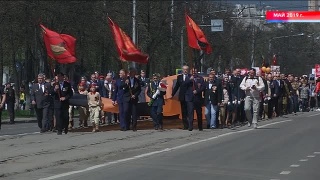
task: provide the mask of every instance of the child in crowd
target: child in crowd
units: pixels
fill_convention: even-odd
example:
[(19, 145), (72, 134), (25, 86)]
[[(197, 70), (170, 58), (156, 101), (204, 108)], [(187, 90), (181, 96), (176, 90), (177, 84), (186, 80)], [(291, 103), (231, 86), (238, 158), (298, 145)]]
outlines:
[[(88, 125), (87, 126), (88, 114), (89, 114), (88, 109), (87, 107), (80, 106), (78, 107), (79, 115), (79, 125), (82, 129), (82, 127), (87, 127)], [(86, 84), (84, 83), (80, 83), (78, 86), (78, 90), (79, 94), (86, 95), (86, 96), (88, 95), (88, 91), (86, 89)]]
[(93, 131), (91, 132), (98, 132), (99, 130), (99, 123), (100, 107), (100, 95), (97, 91), (96, 93), (96, 87), (97, 85), (93, 83), (90, 87), (90, 91), (87, 96), (88, 102), (89, 107), (90, 119), (92, 123)]
[(310, 90), (306, 83), (307, 82), (303, 82), (301, 87), (300, 88), (300, 97), (302, 105), (302, 112), (306, 112), (308, 108), (308, 102), (310, 95)]

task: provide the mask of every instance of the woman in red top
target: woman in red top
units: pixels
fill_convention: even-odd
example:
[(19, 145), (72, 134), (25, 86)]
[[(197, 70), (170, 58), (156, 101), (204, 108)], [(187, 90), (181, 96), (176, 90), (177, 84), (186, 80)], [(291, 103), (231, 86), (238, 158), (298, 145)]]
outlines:
[(315, 111), (320, 111), (320, 77), (318, 77), (316, 81), (316, 84), (315, 93), (317, 97), (317, 105), (318, 109)]

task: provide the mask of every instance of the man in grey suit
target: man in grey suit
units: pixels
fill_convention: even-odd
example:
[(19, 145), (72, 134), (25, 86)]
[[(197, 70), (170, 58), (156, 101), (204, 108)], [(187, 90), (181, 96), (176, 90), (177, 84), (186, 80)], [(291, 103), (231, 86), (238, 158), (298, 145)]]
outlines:
[(51, 95), (51, 94), (53, 90), (51, 84), (44, 81), (44, 76), (43, 74), (39, 74), (37, 78), (38, 79), (38, 83), (34, 84), (32, 88), (31, 95), (31, 102), (35, 107), (37, 117), (38, 125), (39, 129), (40, 127), (40, 132), (43, 133), (51, 129), (51, 121), (53, 105), (53, 99)]

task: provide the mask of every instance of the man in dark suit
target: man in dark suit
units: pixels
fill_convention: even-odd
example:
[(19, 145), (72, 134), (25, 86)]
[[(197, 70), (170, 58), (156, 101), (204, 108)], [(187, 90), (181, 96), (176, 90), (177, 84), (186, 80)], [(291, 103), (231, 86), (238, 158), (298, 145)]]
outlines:
[(137, 110), (137, 106), (139, 99), (138, 97), (141, 92), (141, 83), (138, 78), (135, 77), (137, 70), (134, 68), (130, 68), (129, 70), (129, 74), (128, 78), (126, 82), (128, 86), (130, 98), (128, 99), (129, 101), (128, 106), (129, 106), (128, 110), (127, 119), (126, 117), (127, 128), (130, 129), (130, 125), (132, 122), (132, 129), (133, 131), (137, 131), (137, 121), (138, 117)]
[(126, 101), (128, 98), (124, 98), (125, 94), (130, 97), (128, 86), (125, 82), (126, 80), (126, 71), (123, 69), (122, 68), (119, 72), (119, 79), (115, 80), (114, 93), (112, 98), (112, 102), (114, 105), (118, 104), (119, 108), (119, 115), (120, 127), (121, 131), (125, 131), (127, 130), (126, 123), (126, 118), (128, 111), (128, 105)]
[(243, 123), (244, 123), (246, 118), (245, 116), (244, 107), (244, 103), (245, 93), (242, 89), (241, 91), (240, 87), (239, 87), (244, 77), (245, 76), (241, 75), (241, 71), (240, 69), (236, 69), (231, 77), (230, 82), (231, 92), (231, 96), (230, 96), (233, 109), (232, 116), (232, 127), (236, 125), (236, 121), (238, 121), (238, 124)]
[(54, 85), (53, 97), (54, 101), (54, 115), (56, 119), (57, 126), (57, 130), (58, 130), (57, 134), (60, 135), (62, 134), (62, 129), (64, 129), (64, 133), (67, 134), (68, 132), (69, 112), (68, 113), (69, 105), (69, 99), (73, 96), (73, 92), (70, 83), (64, 81), (64, 73), (60, 73), (56, 76), (58, 76), (58, 81)]
[(53, 99), (51, 95), (53, 90), (51, 84), (44, 81), (44, 77), (43, 74), (38, 74), (38, 83), (37, 83), (32, 86), (31, 93), (31, 101), (32, 105), (34, 105), (36, 112), (38, 124), (39, 129), (40, 127), (40, 132), (43, 133), (47, 131), (52, 127), (51, 120), (53, 104)]
[(138, 96), (141, 91), (141, 87), (140, 82), (135, 76), (136, 70), (132, 68), (130, 68), (129, 77), (126, 76), (126, 71), (122, 69), (119, 74), (120, 78), (115, 82), (115, 86), (113, 100), (113, 104), (117, 104), (119, 105), (119, 109), (120, 123), (121, 131), (125, 131), (130, 129), (131, 117), (132, 119), (132, 127), (133, 131), (137, 131), (137, 110)]
[(277, 73), (274, 77), (273, 86), (274, 84), (274, 91), (273, 98), (274, 102), (273, 102), (275, 106), (276, 117), (282, 116), (283, 114), (283, 108), (282, 103), (283, 99), (284, 83), (280, 78), (280, 75), (278, 74)]
[(16, 101), (15, 96), (15, 91), (11, 85), (11, 83), (7, 82), (9, 83), (6, 83), (5, 91), (6, 95), (6, 99), (7, 109), (9, 114), (10, 120), (10, 124), (15, 124), (15, 120), (14, 122), (15, 117), (15, 113), (14, 106)]
[(186, 130), (192, 131), (193, 129), (194, 108), (194, 103), (193, 105), (194, 100), (194, 96), (193, 92), (194, 82), (193, 84), (194, 77), (190, 74), (189, 73), (189, 67), (185, 65), (185, 66), (182, 67), (183, 73), (177, 76), (177, 80), (174, 88), (172, 94), (172, 98), (180, 88), (179, 95), (179, 99), (181, 107), (182, 115), (183, 129)]
[(222, 93), (223, 91), (221, 82), (216, 78), (214, 74), (209, 74), (209, 76), (208, 80), (205, 84), (204, 98), (204, 102), (205, 108), (206, 106), (205, 112), (207, 123), (207, 128), (214, 129), (217, 127), (217, 113), (219, 113), (218, 108), (219, 107), (221, 102), (222, 102)]
[(164, 96), (166, 93), (166, 91), (159, 91), (159, 94), (156, 94), (160, 82), (159, 79), (160, 78), (157, 74), (153, 74), (153, 81), (150, 82), (148, 86), (147, 93), (148, 96), (151, 100), (152, 98), (151, 111), (151, 116), (153, 120), (155, 130), (159, 130), (157, 129), (163, 130), (163, 120), (162, 122), (163, 116), (163, 105), (165, 104), (163, 95)]
[(203, 130), (202, 123), (202, 107), (204, 103), (203, 100), (203, 93), (205, 89), (204, 78), (199, 75), (198, 74), (198, 70), (194, 68), (193, 70), (194, 84), (193, 88), (194, 100), (194, 108), (196, 112), (197, 116), (198, 125), (199, 131), (201, 131)]

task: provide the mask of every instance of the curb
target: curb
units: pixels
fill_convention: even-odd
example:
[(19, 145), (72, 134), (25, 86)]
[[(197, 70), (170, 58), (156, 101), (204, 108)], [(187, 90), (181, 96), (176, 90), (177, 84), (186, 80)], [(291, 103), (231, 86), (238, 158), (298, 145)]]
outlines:
[[(15, 120), (15, 124), (28, 123), (35, 123), (38, 121), (35, 119), (31, 119), (33, 120)], [(1, 124), (10, 124), (10, 121), (5, 120), (4, 122), (3, 120)]]

